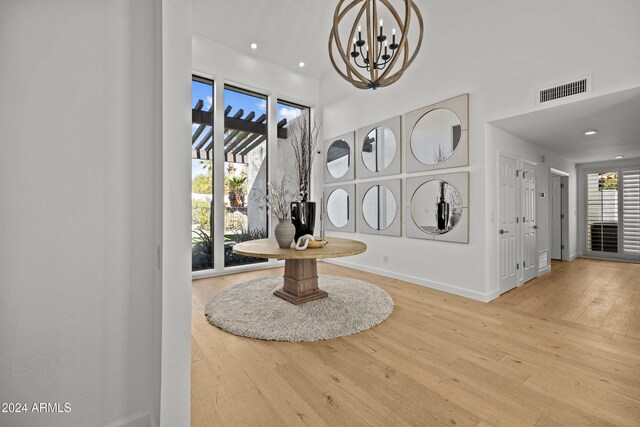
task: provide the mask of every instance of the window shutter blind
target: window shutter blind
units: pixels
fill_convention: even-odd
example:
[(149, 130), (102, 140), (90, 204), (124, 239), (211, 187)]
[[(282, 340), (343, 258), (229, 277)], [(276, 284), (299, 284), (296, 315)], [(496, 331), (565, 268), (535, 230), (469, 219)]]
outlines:
[(602, 173), (587, 173), (587, 249), (596, 252), (605, 252), (618, 253), (618, 172), (604, 172)]
[(624, 255), (636, 255), (640, 256), (640, 168), (622, 169), (622, 247)]

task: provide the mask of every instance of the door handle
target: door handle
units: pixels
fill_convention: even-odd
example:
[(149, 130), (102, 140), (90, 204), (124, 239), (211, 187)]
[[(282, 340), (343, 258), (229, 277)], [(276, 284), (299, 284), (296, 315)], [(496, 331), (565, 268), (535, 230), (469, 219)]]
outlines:
[(533, 227), (534, 230), (537, 230), (538, 228), (537, 224), (536, 226), (535, 224)]
[(506, 231), (502, 229), (500, 229), (499, 232), (500, 235), (509, 233), (509, 231)]

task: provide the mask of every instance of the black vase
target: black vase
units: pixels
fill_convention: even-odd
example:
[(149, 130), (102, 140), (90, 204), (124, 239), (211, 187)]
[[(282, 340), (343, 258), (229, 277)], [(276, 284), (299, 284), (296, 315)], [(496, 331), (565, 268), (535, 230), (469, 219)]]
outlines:
[(312, 235), (314, 230), (316, 206), (315, 202), (307, 201), (307, 195), (305, 194), (301, 202), (291, 202), (291, 220), (296, 230), (294, 240), (296, 243), (300, 237), (307, 234)]

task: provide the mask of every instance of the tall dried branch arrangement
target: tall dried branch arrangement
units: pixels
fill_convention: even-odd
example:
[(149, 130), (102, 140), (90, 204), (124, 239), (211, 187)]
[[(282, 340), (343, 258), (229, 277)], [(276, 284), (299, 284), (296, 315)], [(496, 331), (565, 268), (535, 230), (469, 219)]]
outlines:
[(292, 121), (289, 129), (291, 133), (290, 140), (295, 157), (299, 192), (304, 195), (309, 193), (312, 168), (314, 157), (316, 153), (317, 141), (320, 125), (317, 119), (310, 123), (310, 114), (304, 113), (293, 121)]
[(267, 209), (279, 220), (285, 220), (290, 218), (290, 206), (292, 202), (298, 201), (298, 195), (291, 190), (290, 191), (291, 177), (288, 175), (284, 175), (279, 186), (276, 186), (271, 183), (268, 183), (267, 192), (257, 189), (252, 190), (251, 199), (260, 203), (258, 209), (262, 210)]

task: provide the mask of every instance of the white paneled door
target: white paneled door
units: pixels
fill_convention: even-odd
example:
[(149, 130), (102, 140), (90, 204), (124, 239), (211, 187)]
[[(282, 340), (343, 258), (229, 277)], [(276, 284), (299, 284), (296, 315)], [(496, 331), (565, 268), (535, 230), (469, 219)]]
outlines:
[(499, 252), (499, 289), (501, 294), (513, 288), (517, 285), (517, 269), (516, 220), (517, 216), (516, 207), (517, 181), (516, 174), (516, 159), (500, 155), (499, 160), (498, 226)]
[(550, 179), (550, 223), (551, 233), (550, 238), (551, 248), (551, 259), (560, 260), (562, 259), (562, 200), (561, 183), (562, 177), (558, 175), (552, 175)]
[(536, 260), (537, 254), (537, 250), (536, 199), (535, 176), (535, 167), (524, 163), (521, 175), (521, 182), (522, 244), (522, 273), (523, 283), (533, 279), (537, 276), (537, 264)]

